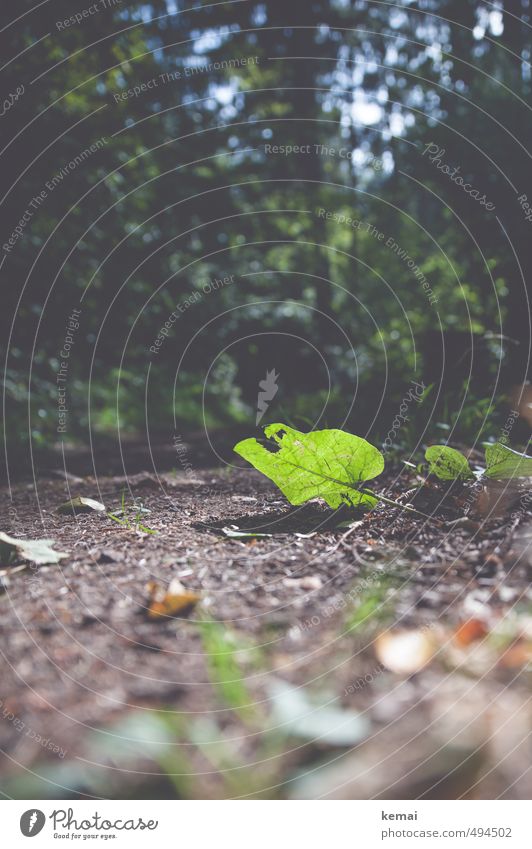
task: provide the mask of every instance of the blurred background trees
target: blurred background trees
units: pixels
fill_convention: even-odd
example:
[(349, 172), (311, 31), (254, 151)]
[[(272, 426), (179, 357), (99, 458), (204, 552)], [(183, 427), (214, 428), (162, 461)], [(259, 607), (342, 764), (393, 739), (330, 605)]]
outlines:
[[(528, 376), (530, 320), (526, 283), (530, 273), (530, 227), (519, 198), (531, 191), (530, 32), (528, 0), (424, 0), (394, 3), (338, 0), (248, 0), (214, 4), (188, 2), (106, 3), (71, 26), (59, 25), (86, 6), (63, 0), (42, 4), (24, 2), (4, 12), (2, 90), (6, 99), (22, 85), (25, 93), (2, 115), (2, 245), (6, 243), (33, 199), (63, 170), (11, 250), (2, 252), (2, 338), (6, 347), (6, 441), (8, 453), (57, 441), (57, 374), (68, 317), (74, 307), (82, 310), (68, 374), (69, 440), (88, 440), (89, 433), (146, 432), (170, 439), (173, 432), (238, 425), (252, 429), (259, 382), (272, 367), (280, 376), (274, 416), (301, 426), (346, 424), (358, 432), (386, 432), (390, 415), (412, 378), (434, 384), (426, 418), (449, 425), (451, 411), (469, 404), (467, 429), (457, 417), (455, 435), (475, 438), (492, 395)], [(453, 169), (495, 207), (490, 212), (451, 177)], [(179, 314), (156, 353), (150, 350), (173, 310)], [(72, 168), (69, 164), (100, 139), (104, 144)], [(447, 171), (429, 158), (428, 145), (438, 148)], [(216, 288), (209, 282), (232, 275), (233, 283)], [(436, 297), (431, 304), (422, 283), (424, 278)]]

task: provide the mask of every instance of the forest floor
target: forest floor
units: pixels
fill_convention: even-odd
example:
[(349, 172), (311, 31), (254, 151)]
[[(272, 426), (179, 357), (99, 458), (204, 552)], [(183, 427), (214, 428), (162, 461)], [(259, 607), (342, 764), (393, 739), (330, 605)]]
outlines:
[[(17, 798), (227, 798), (530, 798), (532, 793), (530, 684), (532, 676), (531, 516), (507, 490), (482, 495), (478, 513), (463, 514), (463, 496), (425, 487), (415, 505), (435, 515), (432, 521), (392, 507), (353, 516), (336, 514), (317, 503), (293, 509), (271, 483), (252, 470), (236, 468), (106, 476), (40, 476), (37, 484), (19, 481), (1, 492), (2, 530), (20, 539), (50, 538), (66, 556), (56, 565), (2, 567), (0, 731), (3, 794)], [(154, 618), (148, 614), (154, 581), (164, 590), (173, 578), (202, 598), (187, 614)], [(66, 498), (80, 495), (104, 502), (107, 512), (61, 515), (55, 510)], [(390, 497), (401, 497), (413, 482), (403, 471), (381, 483)], [(125, 504), (126, 525), (108, 518)], [(265, 536), (227, 536), (228, 530)]]

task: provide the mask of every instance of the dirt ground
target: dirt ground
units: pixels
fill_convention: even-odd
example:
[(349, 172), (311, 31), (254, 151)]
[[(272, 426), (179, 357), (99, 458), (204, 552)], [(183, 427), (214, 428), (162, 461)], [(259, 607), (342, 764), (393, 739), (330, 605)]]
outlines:
[[(54, 566), (2, 567), (0, 730), (3, 794), (16, 798), (142, 797), (391, 798), (531, 798), (530, 753), (531, 618), (529, 512), (518, 505), (521, 493), (483, 492), (479, 515), (463, 514), (464, 495), (427, 488), (414, 500), (417, 509), (434, 514), (436, 522), (390, 506), (364, 514), (336, 514), (317, 503), (293, 509), (271, 483), (250, 469), (132, 474), (126, 477), (41, 475), (37, 483), (21, 481), (1, 491), (2, 530), (19, 538), (50, 538), (67, 556)], [(149, 581), (165, 587), (175, 578), (203, 599), (187, 616), (152, 619), (148, 616)], [(128, 524), (120, 524), (102, 513), (60, 515), (55, 510), (66, 498), (80, 495), (101, 500), (109, 512), (121, 510), (123, 495)], [(379, 484), (389, 497), (404, 498), (414, 483), (411, 473), (397, 471)], [(268, 536), (229, 537), (225, 529)], [(393, 643), (407, 632), (414, 642)], [(298, 708), (300, 694), (310, 701)]]

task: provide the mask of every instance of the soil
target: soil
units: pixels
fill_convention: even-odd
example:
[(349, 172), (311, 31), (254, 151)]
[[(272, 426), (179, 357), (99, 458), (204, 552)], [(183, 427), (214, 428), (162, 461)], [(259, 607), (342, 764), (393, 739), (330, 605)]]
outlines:
[[(337, 515), (318, 503), (292, 508), (270, 482), (251, 469), (197, 469), (193, 472), (139, 473), (123, 477), (66, 476), (60, 471), (41, 475), (37, 484), (21, 481), (1, 492), (2, 530), (21, 539), (53, 538), (55, 549), (69, 554), (56, 565), (2, 568), (0, 734), (4, 794), (20, 798), (143, 797), (152, 796), (306, 798), (530, 798), (530, 663), (509, 656), (530, 624), (529, 512), (517, 507), (520, 493), (497, 490), (481, 497), (483, 515), (463, 514), (464, 495), (427, 484), (414, 502), (418, 510), (432, 512), (434, 521), (392, 506), (366, 513)], [(337, 707), (354, 711), (369, 727), (358, 744), (336, 746), (300, 738), (297, 733), (271, 734), (272, 682), (281, 680), (323, 694)], [(376, 649), (376, 635), (390, 627), (430, 634), (438, 646), (430, 663), (402, 675), (382, 664)], [(235, 646), (235, 660), (252, 705), (236, 705), (212, 676), (201, 620), (218, 621)], [(203, 599), (187, 616), (152, 619), (148, 614), (150, 580), (166, 587), (174, 577)], [(498, 621), (514, 631), (498, 651), (487, 638), (457, 649), (452, 634), (469, 619), (486, 623), (486, 634)], [(102, 501), (110, 512), (120, 511), (124, 489), (129, 527), (102, 513), (58, 515), (56, 508), (67, 498), (81, 495)], [(414, 480), (398, 470), (380, 485), (389, 497), (404, 498)], [(151, 721), (171, 719), (171, 762), (163, 758), (163, 739), (150, 739)], [(227, 537), (224, 527), (269, 536)], [(220, 757), (210, 743), (221, 737), (227, 750)], [(356, 523), (355, 527), (337, 527), (342, 520)]]

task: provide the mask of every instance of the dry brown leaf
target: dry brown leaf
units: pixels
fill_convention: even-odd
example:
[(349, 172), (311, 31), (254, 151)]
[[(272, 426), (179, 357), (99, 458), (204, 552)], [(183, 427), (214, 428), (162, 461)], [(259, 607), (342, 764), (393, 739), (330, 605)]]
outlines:
[(465, 647), (476, 641), (482, 639), (488, 635), (489, 631), (485, 622), (477, 618), (471, 618), (461, 623), (455, 632), (453, 638), (455, 643), (461, 647)]
[(192, 610), (201, 599), (200, 595), (184, 587), (179, 580), (173, 579), (167, 589), (166, 589), (156, 582), (152, 581), (148, 583), (147, 590), (149, 594), (148, 615), (151, 618), (172, 617), (180, 615), (184, 615)]
[(398, 674), (409, 675), (416, 673), (430, 662), (436, 648), (435, 642), (431, 634), (425, 629), (397, 629), (381, 633), (375, 640), (375, 652), (378, 659), (387, 669)]

